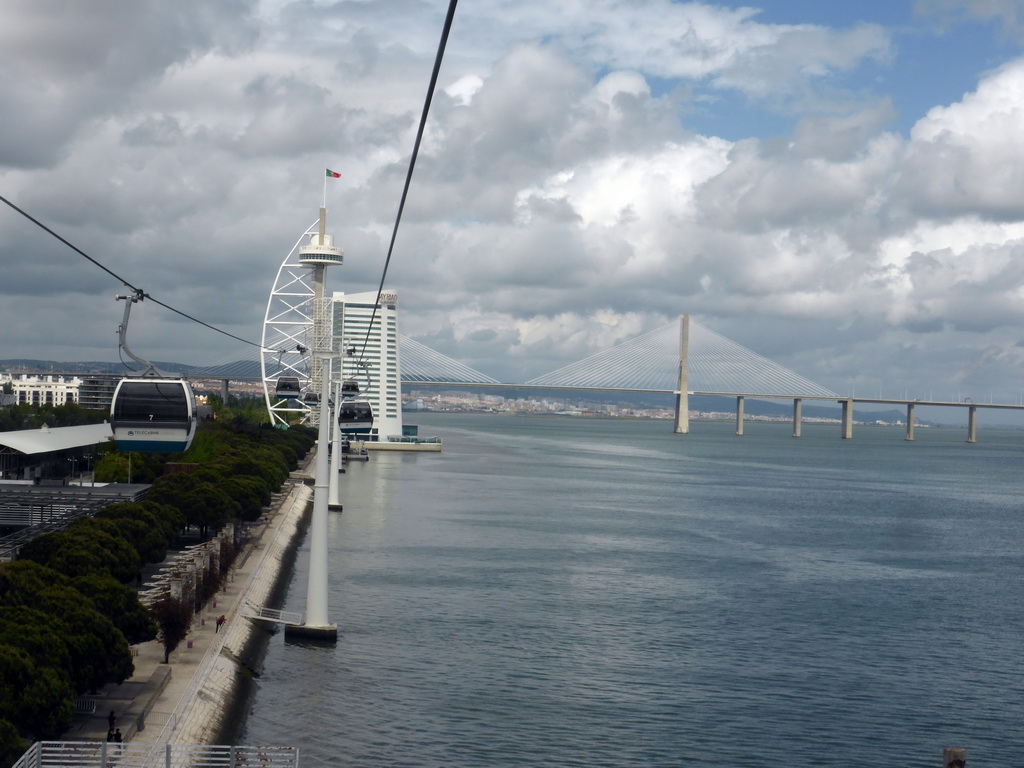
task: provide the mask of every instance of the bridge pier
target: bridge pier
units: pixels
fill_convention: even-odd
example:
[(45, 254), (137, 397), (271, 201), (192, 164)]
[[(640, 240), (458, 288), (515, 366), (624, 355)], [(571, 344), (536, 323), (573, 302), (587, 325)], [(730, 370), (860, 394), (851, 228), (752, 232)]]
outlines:
[(969, 407), (968, 430), (968, 434), (967, 443), (976, 443), (976, 426), (977, 420), (976, 416), (977, 408), (974, 404)]
[(685, 313), (680, 319), (679, 366), (679, 371), (675, 401), (675, 424), (674, 433), (679, 434), (688, 434), (689, 430), (688, 409), (688, 344), (689, 316)]
[(914, 413), (915, 407), (913, 403), (907, 403), (907, 427), (905, 441), (915, 441), (914, 432), (914, 421), (915, 417)]
[(741, 436), (743, 435), (744, 420), (744, 414), (745, 396), (737, 396), (736, 415), (736, 435)]
[(222, 379), (221, 384), (221, 395), (222, 405), (226, 407), (228, 403), (229, 391), (229, 379)]
[(841, 401), (842, 411), (842, 416), (841, 439), (852, 439), (853, 417), (853, 398), (848, 398)]
[(794, 398), (793, 405), (793, 437), (797, 438), (801, 437), (802, 417), (802, 398)]

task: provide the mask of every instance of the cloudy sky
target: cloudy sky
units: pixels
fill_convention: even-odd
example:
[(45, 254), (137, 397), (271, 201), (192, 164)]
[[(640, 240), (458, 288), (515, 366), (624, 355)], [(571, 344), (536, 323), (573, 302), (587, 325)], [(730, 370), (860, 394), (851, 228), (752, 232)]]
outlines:
[[(761, 0), (750, 5), (642, 0), (464, 0), (458, 8), (387, 283), (401, 295), (401, 332), (503, 381), (525, 381), (690, 313), (699, 323), (838, 392), (1017, 402), (1024, 388), (1024, 7), (1019, 0)], [(328, 187), (329, 228), (346, 251), (345, 266), (328, 271), (329, 289), (375, 290), (382, 269), (448, 0), (174, 0), (7, 0), (0, 9), (0, 193), (157, 299), (256, 342), (278, 265), (318, 213), (326, 167), (344, 174)], [(0, 204), (0, 298), (4, 331), (0, 358), (115, 360), (120, 283)], [(146, 303), (133, 312), (131, 346), (147, 358), (199, 364), (251, 356), (253, 349)]]

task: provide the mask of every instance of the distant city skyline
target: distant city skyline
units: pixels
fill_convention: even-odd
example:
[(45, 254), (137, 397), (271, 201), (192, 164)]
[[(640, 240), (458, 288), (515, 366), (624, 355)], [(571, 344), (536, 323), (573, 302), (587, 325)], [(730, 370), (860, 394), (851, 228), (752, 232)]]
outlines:
[[(498, 0), (458, 7), (387, 282), (404, 297), (400, 333), (501, 380), (527, 380), (661, 326), (681, 314), (836, 392), (1019, 401), (1024, 339), (1024, 20), (1016, 3), (943, 0), (848, 3), (772, 0), (747, 4), (627, 0), (574, 4)], [(17, 0), (0, 8), (0, 59), (10, 75), (0, 86), (0, 108), (13, 117), (0, 126), (0, 193), (115, 272), (175, 308), (256, 343), (277, 265), (317, 215), (326, 179), (329, 229), (347, 256), (328, 277), (328, 291), (374, 291), (380, 276), (447, 3), (338, 3), (272, 0), (247, 4), (128, 2), (61, 6)], [(4, 337), (0, 358), (114, 361), (124, 286), (11, 210), (0, 205)], [(249, 357), (251, 348), (144, 301), (133, 310), (128, 342), (143, 357), (198, 365)]]

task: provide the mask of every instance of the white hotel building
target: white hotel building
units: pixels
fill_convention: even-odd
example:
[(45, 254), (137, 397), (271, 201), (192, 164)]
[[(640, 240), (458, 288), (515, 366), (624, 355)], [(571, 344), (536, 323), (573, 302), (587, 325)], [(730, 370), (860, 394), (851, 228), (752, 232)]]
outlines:
[[(345, 379), (355, 379), (371, 405), (374, 417), (373, 430), (374, 439), (386, 441), (390, 436), (402, 436), (401, 383), (400, 379), (397, 319), (398, 292), (384, 290), (381, 294), (381, 302), (374, 313), (377, 291), (351, 294), (336, 291), (332, 296), (333, 348), (341, 351), (342, 357), (333, 361), (332, 382), (340, 382)], [(356, 350), (354, 355), (344, 354), (351, 349)], [(337, 369), (340, 358), (342, 370)]]

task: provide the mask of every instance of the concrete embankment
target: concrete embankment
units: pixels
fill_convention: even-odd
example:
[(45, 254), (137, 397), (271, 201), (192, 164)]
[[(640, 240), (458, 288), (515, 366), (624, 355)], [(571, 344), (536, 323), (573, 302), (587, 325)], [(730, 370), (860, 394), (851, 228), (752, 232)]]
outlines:
[[(268, 511), (261, 523), (261, 530), (239, 556), (222, 591), (197, 615), (188, 637), (170, 657), (170, 663), (163, 664), (164, 651), (158, 640), (138, 645), (133, 677), (121, 684), (109, 686), (91, 698), (96, 710), (77, 714), (64, 740), (101, 740), (106, 738), (108, 713), (113, 712), (125, 741), (136, 743), (212, 744), (226, 742), (244, 721), (242, 704), (247, 696), (271, 634), (267, 626), (245, 617), (260, 607), (278, 605), (286, 589), (299, 544), (311, 517), (313, 489), (301, 481), (291, 481), (287, 494)], [(222, 615), (227, 619), (218, 630), (216, 618)]]

